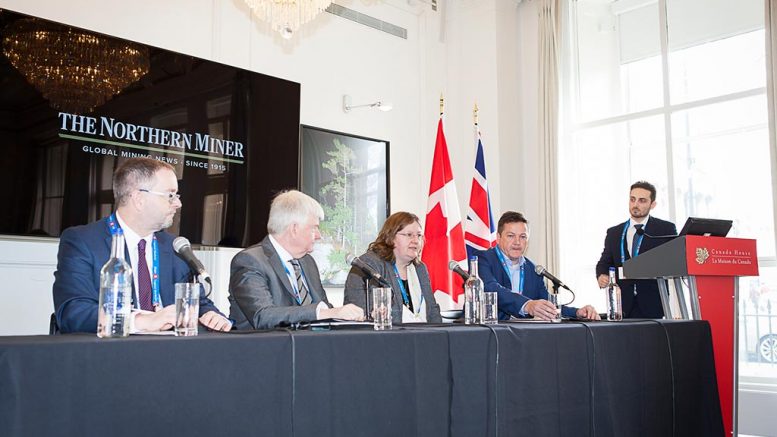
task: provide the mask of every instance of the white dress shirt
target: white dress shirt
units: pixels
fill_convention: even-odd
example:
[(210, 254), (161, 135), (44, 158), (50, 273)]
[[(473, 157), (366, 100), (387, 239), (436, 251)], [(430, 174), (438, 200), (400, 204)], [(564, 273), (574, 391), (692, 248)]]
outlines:
[(133, 272), (134, 298), (135, 306), (139, 308), (138, 281), (138, 244), (141, 239), (146, 240), (145, 260), (149, 273), (153, 274), (152, 266), (153, 260), (152, 245), (153, 233), (143, 237), (140, 236), (125, 223), (117, 211), (115, 215), (119, 225), (122, 229), (129, 256), (129, 262)]
[(124, 222), (117, 210), (115, 215), (119, 225), (123, 233), (129, 257), (128, 261), (132, 269), (134, 290), (133, 289), (134, 300), (134, 304), (129, 322), (129, 330), (131, 335), (140, 332), (135, 326), (135, 316), (139, 313), (149, 313), (149, 311), (141, 310), (139, 301), (138, 284), (138, 244), (141, 239), (146, 240), (145, 261), (148, 267), (150, 275), (152, 272), (152, 267), (153, 260), (152, 247), (153, 233), (142, 238)]
[[(293, 266), (290, 261), (295, 258), (269, 233), (269, 239), (276, 252), (277, 252), (285, 268), (290, 285), (292, 289), (296, 290), (297, 286), (296, 279)], [(320, 312), (322, 308), (327, 308), (326, 302), (320, 301), (316, 308), (316, 318), (320, 320)], [(303, 273), (302, 278), (310, 294), (311, 289), (309, 284), (306, 279)]]
[(644, 226), (647, 222), (649, 218), (649, 214), (643, 218), (639, 220), (630, 217), (630, 225), (627, 231), (626, 238), (627, 249), (630, 257), (633, 252), (632, 244), (636, 233), (636, 229), (635, 225), (639, 224), (643, 224), (643, 231), (645, 227)]

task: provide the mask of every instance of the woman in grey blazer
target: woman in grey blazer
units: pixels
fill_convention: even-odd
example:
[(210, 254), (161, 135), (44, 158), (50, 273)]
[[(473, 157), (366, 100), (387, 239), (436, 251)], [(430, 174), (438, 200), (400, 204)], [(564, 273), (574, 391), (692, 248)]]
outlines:
[[(420, 256), (424, 240), (419, 218), (414, 214), (407, 212), (398, 212), (391, 215), (385, 222), (375, 241), (370, 244), (366, 253), (358, 257), (373, 268), (392, 284), (392, 320), (396, 323), (442, 323), (440, 311), (433, 294), (427, 268), (420, 260)], [(344, 293), (344, 304), (352, 303), (364, 309), (366, 305), (365, 284), (365, 273), (353, 266), (347, 278)]]

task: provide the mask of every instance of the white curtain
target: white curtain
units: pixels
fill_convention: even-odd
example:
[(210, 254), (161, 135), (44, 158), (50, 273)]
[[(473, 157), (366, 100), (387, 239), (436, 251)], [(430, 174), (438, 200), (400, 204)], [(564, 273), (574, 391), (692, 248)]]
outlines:
[[(765, 20), (766, 48), (767, 89), (769, 132), (769, 141), (770, 145), (773, 188), (777, 186), (777, 129), (775, 117), (777, 117), (777, 96), (775, 93), (775, 85), (777, 81), (777, 47), (777, 0), (765, 0)], [(777, 229), (777, 213), (775, 215), (775, 229)], [(774, 206), (777, 212), (777, 203)]]
[(539, 0), (538, 25), (539, 58), (538, 135), (540, 154), (540, 187), (540, 211), (539, 222), (544, 225), (539, 228), (544, 230), (543, 235), (531, 239), (542, 244), (542, 251), (545, 255), (545, 265), (550, 272), (557, 272), (560, 265), (559, 252), (558, 189), (558, 147), (559, 99), (559, 56), (560, 22), (559, 17), (560, 9), (559, 0)]

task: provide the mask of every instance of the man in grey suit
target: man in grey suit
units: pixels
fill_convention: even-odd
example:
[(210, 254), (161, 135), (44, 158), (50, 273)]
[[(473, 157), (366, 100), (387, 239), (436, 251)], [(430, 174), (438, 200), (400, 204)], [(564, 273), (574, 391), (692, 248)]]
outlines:
[(229, 293), (231, 319), (235, 320), (237, 329), (265, 329), (277, 326), (328, 318), (359, 321), (364, 319), (363, 310), (352, 303), (335, 309), (328, 301), (315, 261), (310, 255), (316, 240), (320, 239), (319, 223), (324, 217), (323, 209), (316, 200), (296, 190), (280, 193), (272, 202), (267, 226), (269, 234), (258, 244), (240, 251), (232, 260)]

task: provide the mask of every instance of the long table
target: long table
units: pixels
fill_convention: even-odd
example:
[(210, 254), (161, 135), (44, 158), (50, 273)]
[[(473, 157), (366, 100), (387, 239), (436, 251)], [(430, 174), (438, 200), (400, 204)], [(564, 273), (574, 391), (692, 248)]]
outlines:
[(723, 436), (723, 428), (717, 393), (709, 325), (704, 321), (642, 321), (619, 322), (505, 323), (489, 327), (456, 325), (404, 326), (380, 333), (367, 329), (343, 329), (211, 334), (185, 338), (145, 336), (106, 340), (86, 335), (0, 337), (0, 436), (89, 435), (137, 436), (142, 435), (382, 436), (695, 436)]

